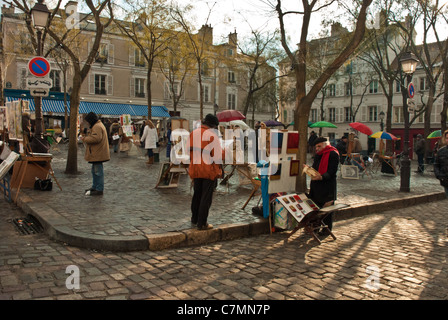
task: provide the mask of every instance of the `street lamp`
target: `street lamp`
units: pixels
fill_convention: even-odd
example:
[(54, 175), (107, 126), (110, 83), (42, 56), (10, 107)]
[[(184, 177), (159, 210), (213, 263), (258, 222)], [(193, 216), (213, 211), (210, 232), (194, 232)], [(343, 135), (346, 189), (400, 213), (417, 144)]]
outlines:
[[(50, 12), (47, 7), (43, 2), (43, 0), (38, 0), (38, 1), (31, 10), (31, 16), (33, 25), (36, 29), (37, 39), (37, 56), (42, 56), (43, 52), (42, 31), (46, 27), (48, 19)], [(42, 105), (42, 97), (34, 97), (35, 105), (36, 124), (35, 133), (38, 138), (42, 138), (43, 128)]]
[[(403, 151), (401, 157), (400, 187), (400, 191), (405, 192), (410, 192), (410, 170), (409, 147), (409, 121), (408, 98), (408, 90), (402, 82), (403, 113), (404, 119), (404, 132)], [(413, 74), (419, 61), (413, 53), (407, 52), (402, 54), (399, 60), (401, 67), (401, 71), (406, 74), (407, 82), (408, 87), (411, 82)]]
[(381, 131), (384, 131), (384, 124), (385, 114), (382, 110), (379, 114), (379, 117), (381, 121), (380, 125), (381, 129)]
[(46, 26), (48, 18), (50, 14), (50, 12), (47, 7), (43, 2), (43, 0), (38, 0), (38, 1), (31, 10), (31, 14), (33, 25), (33, 26), (39, 30), (40, 29), (44, 29)]

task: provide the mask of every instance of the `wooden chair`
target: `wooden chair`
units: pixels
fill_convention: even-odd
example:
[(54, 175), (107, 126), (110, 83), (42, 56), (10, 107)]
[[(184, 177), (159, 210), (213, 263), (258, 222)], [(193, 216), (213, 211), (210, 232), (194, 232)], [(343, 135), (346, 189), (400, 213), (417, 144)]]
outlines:
[(252, 198), (257, 195), (261, 195), (261, 191), (258, 193), (257, 193), (261, 187), (261, 180), (257, 177), (253, 178), (251, 178), (251, 182), (253, 187), (252, 191), (249, 197), (241, 209), (244, 210), (247, 205)]

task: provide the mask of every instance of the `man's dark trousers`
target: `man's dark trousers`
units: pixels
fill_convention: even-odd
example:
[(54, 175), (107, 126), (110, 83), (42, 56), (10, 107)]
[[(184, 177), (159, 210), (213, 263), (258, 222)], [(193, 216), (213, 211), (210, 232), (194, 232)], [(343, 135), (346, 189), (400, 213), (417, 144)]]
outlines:
[(206, 225), (210, 207), (211, 207), (213, 194), (215, 186), (215, 181), (207, 179), (200, 178), (196, 178), (194, 181), (194, 192), (191, 205), (192, 216), (191, 221), (193, 223), (197, 223), (197, 227), (202, 227)]

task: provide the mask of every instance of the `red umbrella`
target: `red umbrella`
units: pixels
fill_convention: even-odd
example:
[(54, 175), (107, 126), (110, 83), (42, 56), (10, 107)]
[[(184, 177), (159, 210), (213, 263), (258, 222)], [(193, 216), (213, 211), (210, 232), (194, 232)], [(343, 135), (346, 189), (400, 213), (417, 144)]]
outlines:
[(218, 112), (216, 115), (220, 123), (221, 122), (227, 122), (235, 120), (242, 120), (246, 118), (242, 113), (236, 110), (223, 110), (225, 111)]
[(354, 122), (349, 124), (352, 128), (362, 133), (371, 136), (373, 132), (368, 126), (362, 123), (358, 122)]

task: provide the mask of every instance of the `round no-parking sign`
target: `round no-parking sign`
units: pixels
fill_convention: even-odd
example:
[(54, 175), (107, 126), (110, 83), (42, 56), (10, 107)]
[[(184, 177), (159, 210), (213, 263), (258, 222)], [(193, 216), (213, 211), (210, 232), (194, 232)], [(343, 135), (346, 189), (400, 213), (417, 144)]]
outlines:
[(50, 71), (51, 70), (49, 62), (43, 57), (33, 57), (28, 63), (28, 67), (31, 74), (37, 77), (45, 77)]
[(410, 99), (414, 98), (415, 90), (414, 86), (412, 82), (410, 82), (408, 88), (408, 92), (409, 98), (412, 98)]

